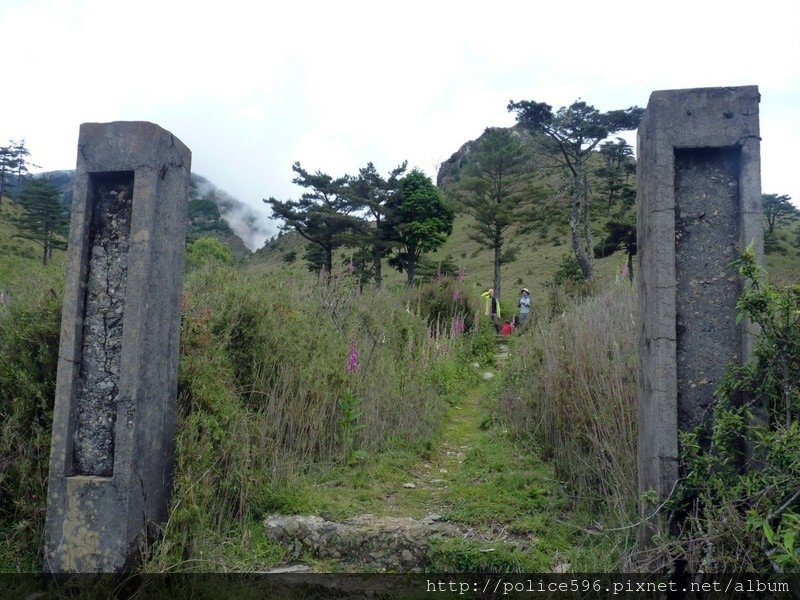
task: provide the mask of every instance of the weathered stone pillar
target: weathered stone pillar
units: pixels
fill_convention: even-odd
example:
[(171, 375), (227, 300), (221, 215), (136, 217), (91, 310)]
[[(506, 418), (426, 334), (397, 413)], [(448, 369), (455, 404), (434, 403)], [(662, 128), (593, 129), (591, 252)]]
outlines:
[(180, 298), (183, 278), (187, 204), (191, 154), (184, 144), (166, 130), (148, 122), (118, 122), (102, 124), (85, 122), (80, 129), (59, 353), (45, 531), (45, 570), (51, 572), (108, 572), (125, 570), (156, 525), (165, 520), (171, 480), (180, 323)]
[[(756, 86), (741, 87), (657, 91), (652, 94), (638, 132), (638, 274), (639, 372), (638, 465), (640, 494), (654, 489), (659, 504), (641, 503), (642, 517), (647, 516), (671, 494), (679, 475), (678, 431), (691, 430), (710, 418), (714, 402), (713, 392), (730, 362), (742, 362), (749, 354), (754, 338), (744, 325), (736, 325), (736, 303), (742, 288), (741, 280), (729, 264), (753, 240), (760, 256), (763, 246), (760, 175), (759, 94)], [(642, 529), (640, 539), (645, 544), (664, 523), (651, 523)]]

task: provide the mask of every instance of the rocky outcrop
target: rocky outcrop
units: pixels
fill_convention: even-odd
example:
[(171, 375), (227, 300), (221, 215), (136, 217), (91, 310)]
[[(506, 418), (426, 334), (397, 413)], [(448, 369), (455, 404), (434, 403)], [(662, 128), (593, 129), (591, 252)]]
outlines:
[(470, 162), (471, 154), (479, 147), (487, 133), (499, 129), (509, 129), (517, 138), (523, 144), (532, 148), (534, 147), (534, 139), (532, 135), (518, 125), (510, 128), (496, 128), (490, 127), (486, 128), (481, 136), (474, 140), (471, 140), (462, 145), (450, 158), (440, 164), (437, 175), (436, 185), (441, 188), (458, 181), (461, 170)]
[(427, 563), (431, 536), (435, 534), (453, 536), (461, 534), (457, 526), (440, 521), (440, 516), (433, 514), (421, 520), (406, 518), (376, 517), (368, 514), (359, 516), (340, 522), (328, 521), (318, 516), (270, 516), (264, 522), (267, 537), (283, 545), (297, 558), (307, 551), (317, 558), (332, 559), (394, 571), (409, 572), (421, 571)]

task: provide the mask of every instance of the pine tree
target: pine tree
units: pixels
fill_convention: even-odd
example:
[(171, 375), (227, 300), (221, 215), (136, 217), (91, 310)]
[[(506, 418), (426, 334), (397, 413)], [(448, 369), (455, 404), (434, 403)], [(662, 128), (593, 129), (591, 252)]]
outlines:
[(0, 204), (2, 203), (2, 199), (4, 194), (8, 188), (13, 171), (16, 165), (16, 161), (13, 150), (13, 147), (10, 143), (9, 145), (0, 147)]
[(311, 248), (307, 248), (305, 258), (316, 260), (320, 252), (324, 269), (329, 275), (332, 271), (332, 259), (334, 250), (344, 245), (347, 235), (354, 229), (363, 227), (363, 222), (350, 214), (355, 208), (347, 194), (346, 188), (349, 178), (346, 176), (335, 179), (320, 171), (312, 174), (301, 167), (300, 163), (296, 162), (291, 169), (298, 175), (292, 181), (307, 190), (298, 201), (282, 201), (272, 198), (262, 200), (270, 205), (273, 215), (284, 222), (281, 227), (282, 231), (294, 230), (309, 242)]
[(22, 189), (23, 182), (29, 171), (28, 166), (35, 166), (27, 159), (30, 155), (30, 151), (27, 149), (25, 140), (24, 139), (15, 142), (11, 141), (14, 158), (14, 163), (13, 167), (16, 174), (16, 178), (15, 187), (18, 192)]
[(589, 218), (588, 192), (586, 181), (585, 162), (595, 147), (613, 133), (637, 128), (645, 109), (634, 107), (602, 113), (594, 107), (579, 100), (567, 107), (563, 107), (554, 113), (550, 105), (533, 101), (509, 102), (507, 109), (515, 113), (518, 123), (533, 132), (542, 132), (554, 141), (565, 167), (569, 169), (573, 180), (572, 203), (570, 214), (570, 225), (573, 251), (586, 281), (593, 278), (592, 245)]
[(504, 129), (487, 129), (480, 146), (474, 151), (459, 188), (466, 193), (458, 197), (475, 220), (470, 229), (470, 238), (482, 246), (494, 252), (494, 288), (497, 298), (501, 293), (501, 277), (500, 268), (504, 258), (503, 249), (509, 229), (526, 218), (523, 209), (535, 192), (527, 186), (523, 175), (530, 171), (530, 154), (510, 130)]
[(19, 200), (24, 212), (14, 221), (19, 230), (17, 237), (31, 240), (43, 247), (42, 261), (45, 266), (51, 258), (53, 249), (66, 249), (67, 245), (66, 240), (68, 225), (67, 209), (61, 201), (59, 189), (46, 178), (32, 180), (26, 183), (22, 189)]
[(355, 245), (359, 246), (370, 245), (372, 254), (372, 271), (376, 287), (382, 287), (382, 260), (389, 252), (391, 248), (391, 241), (385, 238), (382, 222), (386, 215), (387, 206), (392, 195), (396, 193), (400, 178), (406, 170), (407, 162), (405, 161), (396, 168), (390, 172), (388, 178), (383, 178), (371, 162), (365, 167), (360, 169), (358, 177), (351, 180), (348, 185), (349, 194), (354, 204), (360, 208), (365, 209), (375, 224), (374, 228), (364, 228), (362, 237)]
[(767, 223), (767, 233), (773, 234), (776, 225), (781, 222), (793, 220), (800, 217), (800, 211), (791, 204), (791, 197), (787, 195), (769, 194), (762, 194), (762, 211)]

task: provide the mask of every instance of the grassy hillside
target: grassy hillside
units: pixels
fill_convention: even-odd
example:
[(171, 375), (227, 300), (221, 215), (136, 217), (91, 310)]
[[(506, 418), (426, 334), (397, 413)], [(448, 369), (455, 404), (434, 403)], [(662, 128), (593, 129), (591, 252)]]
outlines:
[(22, 279), (43, 271), (62, 273), (65, 264), (66, 252), (54, 249), (52, 262), (46, 267), (42, 267), (42, 248), (32, 241), (16, 237), (17, 230), (12, 221), (22, 213), (21, 207), (5, 196), (0, 205), (0, 292), (7, 293)]
[(764, 265), (772, 282), (778, 284), (790, 284), (800, 282), (800, 222), (781, 223), (776, 226), (774, 237), (771, 241), (769, 235), (765, 235), (765, 256)]
[[(504, 304), (513, 304), (520, 287), (529, 287), (535, 300), (544, 298), (562, 259), (572, 254), (568, 227), (561, 219), (547, 227), (544, 236), (541, 228), (524, 234), (518, 230), (509, 237), (509, 246), (517, 250), (517, 259), (501, 267)], [(439, 262), (450, 256), (458, 267), (465, 269), (467, 286), (479, 293), (491, 286), (493, 275), (492, 251), (479, 248), (478, 244), (469, 238), (469, 228), (473, 217), (461, 213), (456, 218), (452, 235), (441, 249), (429, 256), (430, 261)], [(288, 233), (269, 242), (250, 259), (250, 267), (263, 272), (279, 271), (290, 273), (297, 277), (310, 277), (302, 257), (306, 241), (295, 234)], [(765, 267), (774, 283), (787, 283), (800, 281), (800, 223), (778, 225), (776, 229), (777, 248), (765, 253)], [(599, 283), (614, 280), (624, 265), (626, 258), (624, 252), (617, 252), (609, 257), (595, 260), (596, 276)], [(603, 233), (602, 228), (607, 218), (599, 206), (593, 221), (594, 240), (599, 240)], [(388, 285), (402, 285), (406, 278), (384, 264), (384, 277)], [(339, 251), (339, 264), (344, 267), (350, 251), (346, 249)]]

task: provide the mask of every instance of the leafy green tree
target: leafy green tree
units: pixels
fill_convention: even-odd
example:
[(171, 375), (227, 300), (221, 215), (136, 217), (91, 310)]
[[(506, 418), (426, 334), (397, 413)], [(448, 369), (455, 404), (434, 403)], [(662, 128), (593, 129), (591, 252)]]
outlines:
[(31, 240), (43, 247), (42, 261), (45, 266), (52, 257), (52, 252), (54, 248), (66, 249), (67, 245), (66, 240), (69, 220), (66, 208), (61, 201), (59, 189), (46, 178), (30, 180), (22, 189), (19, 200), (24, 212), (15, 221), (19, 231), (17, 237)]
[(524, 208), (531, 195), (523, 175), (530, 170), (530, 154), (509, 129), (487, 129), (481, 144), (472, 155), (459, 188), (466, 192), (460, 199), (475, 221), (470, 227), (470, 238), (483, 247), (494, 251), (494, 289), (498, 299), (501, 294), (501, 265), (504, 261), (503, 247), (510, 228), (525, 218)]
[(400, 180), (397, 192), (387, 204), (387, 217), (383, 222), (386, 238), (395, 243), (397, 247), (389, 260), (389, 265), (407, 274), (407, 285), (411, 286), (414, 282), (416, 268), (424, 254), (434, 251), (442, 246), (452, 231), (454, 212), (447, 204), (443, 196), (427, 175), (416, 169), (406, 175)]
[(533, 132), (541, 132), (553, 140), (559, 152), (562, 163), (572, 175), (572, 199), (570, 215), (570, 225), (573, 251), (585, 280), (590, 281), (594, 275), (591, 257), (592, 245), (589, 218), (588, 190), (585, 166), (587, 158), (597, 145), (613, 133), (637, 128), (645, 110), (639, 107), (603, 112), (579, 100), (567, 107), (561, 107), (555, 114), (550, 105), (533, 101), (509, 102), (508, 111), (515, 112), (518, 123)]
[(347, 176), (335, 179), (319, 171), (312, 174), (301, 167), (298, 161), (291, 168), (297, 175), (292, 182), (308, 190), (296, 201), (280, 201), (272, 197), (263, 201), (271, 206), (273, 215), (283, 221), (282, 231), (294, 230), (312, 245), (318, 248), (322, 256), (322, 267), (329, 275), (332, 271), (332, 262), (333, 252), (344, 244), (346, 235), (354, 229), (362, 227), (363, 223), (351, 214), (355, 208), (348, 195), (346, 187), (349, 179)]
[(382, 222), (385, 216), (389, 200), (396, 191), (400, 178), (404, 173), (407, 167), (407, 160), (390, 172), (388, 178), (382, 178), (371, 161), (365, 167), (359, 170), (359, 176), (349, 182), (348, 188), (352, 202), (358, 207), (366, 210), (369, 216), (375, 223), (374, 228), (363, 228), (361, 232), (359, 246), (366, 244), (371, 246), (372, 264), (371, 270), (373, 274), (376, 287), (382, 287), (382, 260), (389, 252), (391, 248), (391, 241), (385, 238), (385, 230), (382, 226)]
[(773, 234), (775, 227), (778, 223), (800, 218), (800, 211), (791, 204), (791, 197), (787, 195), (769, 194), (762, 194), (762, 211), (766, 220), (769, 234)]

